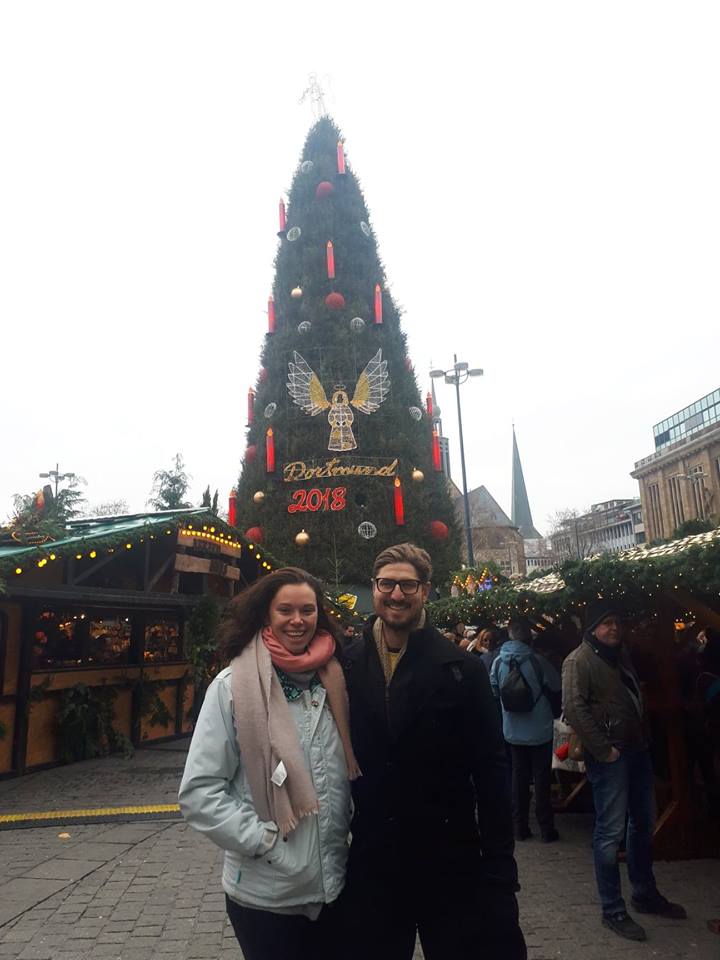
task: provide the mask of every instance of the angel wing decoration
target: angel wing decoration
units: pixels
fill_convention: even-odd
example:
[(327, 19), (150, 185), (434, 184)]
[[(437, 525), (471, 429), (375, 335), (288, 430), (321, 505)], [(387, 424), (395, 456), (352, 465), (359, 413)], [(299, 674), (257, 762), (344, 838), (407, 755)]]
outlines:
[(315, 416), (327, 408), (329, 404), (324, 390), (317, 376), (304, 359), (299, 353), (293, 352), (294, 362), (289, 362), (289, 378), (287, 384), (288, 391), (295, 403), (311, 416)]
[(390, 385), (387, 374), (387, 361), (382, 361), (382, 352), (380, 348), (375, 355), (368, 363), (359, 378), (351, 402), (354, 407), (364, 413), (369, 414), (374, 413), (389, 393)]
[(294, 352), (294, 361), (289, 362), (287, 389), (294, 402), (310, 416), (315, 416), (329, 408), (328, 419), (331, 428), (328, 449), (332, 451), (348, 451), (358, 448), (352, 429), (354, 418), (351, 406), (366, 414), (375, 413), (391, 389), (387, 374), (387, 361), (382, 361), (382, 352), (380, 348), (363, 370), (356, 385), (352, 400), (348, 396), (344, 384), (336, 384), (330, 402), (318, 377), (299, 353)]

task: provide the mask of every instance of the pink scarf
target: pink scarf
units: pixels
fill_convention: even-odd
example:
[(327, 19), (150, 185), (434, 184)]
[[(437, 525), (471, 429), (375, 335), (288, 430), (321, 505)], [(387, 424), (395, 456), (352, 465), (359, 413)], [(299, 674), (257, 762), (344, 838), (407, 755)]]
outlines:
[(272, 662), (275, 666), (287, 673), (304, 672), (318, 669), (326, 665), (333, 656), (335, 651), (335, 640), (328, 631), (317, 631), (304, 652), (298, 655), (292, 654), (277, 638), (269, 625), (262, 629), (262, 639), (270, 653)]
[[(349, 705), (341, 666), (334, 656), (335, 643), (331, 635), (323, 631), (317, 633), (304, 653), (294, 657), (277, 639), (267, 626), (252, 639), (231, 664), (231, 685), (237, 739), (257, 814), (261, 820), (275, 822), (284, 836), (294, 829), (302, 817), (318, 812), (318, 801), (294, 721), (273, 664), (289, 674), (317, 669), (344, 749), (349, 779), (355, 779), (361, 775), (350, 741)], [(285, 771), (284, 779), (279, 773), (281, 762)]]

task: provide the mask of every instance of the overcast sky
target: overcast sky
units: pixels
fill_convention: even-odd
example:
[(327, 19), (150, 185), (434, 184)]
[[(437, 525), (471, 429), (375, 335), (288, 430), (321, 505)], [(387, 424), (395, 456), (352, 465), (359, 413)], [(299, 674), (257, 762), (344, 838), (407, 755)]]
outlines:
[[(549, 513), (638, 492), (629, 470), (653, 449), (651, 425), (718, 387), (720, 216), (720, 6), (715, 2), (520, 2), (417, 4), (344, 3), (22, 2), (9, 0), (0, 7), (0, 341), (2, 353), (0, 519), (10, 511), (12, 494), (38, 488), (38, 473), (59, 465), (86, 477), (89, 503), (126, 498), (132, 510), (143, 510), (154, 472), (182, 451), (197, 501), (208, 484), (225, 498), (236, 479), (244, 446), (246, 392), (256, 375), (275, 256), (278, 200), (288, 189), (313, 112), (298, 102), (312, 71), (324, 80), (330, 112), (344, 132), (348, 157), (361, 182), (423, 394), (430, 366), (449, 366), (453, 352), (486, 374), (462, 388), (468, 484), (484, 484), (510, 513), (512, 423), (514, 419), (534, 521), (546, 533)], [(452, 387), (437, 387), (456, 481), (461, 483)]]

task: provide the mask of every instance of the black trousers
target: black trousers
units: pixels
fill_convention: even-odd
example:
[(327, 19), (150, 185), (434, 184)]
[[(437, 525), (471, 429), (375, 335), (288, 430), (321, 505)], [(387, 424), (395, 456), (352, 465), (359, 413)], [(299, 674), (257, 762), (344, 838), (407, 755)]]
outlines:
[(512, 757), (512, 795), (513, 819), (516, 835), (527, 832), (529, 825), (530, 785), (534, 781), (536, 816), (542, 835), (547, 836), (554, 828), (554, 819), (551, 801), (552, 740), (536, 746), (519, 746), (511, 743)]
[(338, 943), (335, 921), (336, 909), (334, 905), (324, 906), (317, 920), (313, 921), (301, 915), (284, 915), (242, 906), (226, 896), (226, 910), (245, 960), (339, 960), (344, 954)]
[(334, 960), (412, 960), (417, 935), (426, 960), (527, 960), (527, 951), (518, 920), (518, 909), (515, 893), (509, 892), (499, 893), (461, 876), (433, 877), (434, 865), (430, 857), (424, 865), (395, 876), (388, 886), (382, 878), (385, 868), (380, 854), (373, 876), (355, 877), (351, 868), (339, 902), (340, 936), (335, 938), (339, 948)]

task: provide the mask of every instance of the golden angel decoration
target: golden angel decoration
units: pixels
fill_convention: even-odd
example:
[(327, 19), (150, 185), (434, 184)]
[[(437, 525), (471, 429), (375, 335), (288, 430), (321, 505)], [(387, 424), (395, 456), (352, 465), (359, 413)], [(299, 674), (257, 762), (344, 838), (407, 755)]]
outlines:
[(344, 384), (335, 384), (330, 401), (318, 377), (299, 353), (294, 352), (294, 361), (289, 362), (289, 375), (287, 389), (294, 402), (310, 416), (315, 416), (328, 409), (328, 421), (331, 428), (328, 449), (332, 451), (349, 451), (358, 448), (352, 428), (354, 416), (351, 406), (366, 414), (375, 413), (390, 391), (386, 361), (382, 361), (382, 352), (380, 348), (367, 364), (357, 382), (351, 401)]

